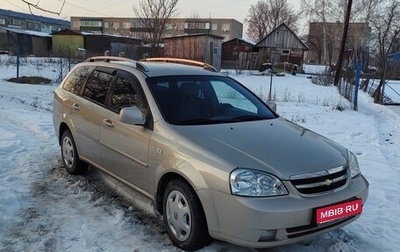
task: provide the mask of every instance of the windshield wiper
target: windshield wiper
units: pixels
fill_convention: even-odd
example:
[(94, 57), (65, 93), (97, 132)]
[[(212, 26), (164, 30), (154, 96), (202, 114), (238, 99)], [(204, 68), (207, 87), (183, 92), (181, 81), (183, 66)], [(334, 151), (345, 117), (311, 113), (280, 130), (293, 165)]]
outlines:
[(274, 117), (261, 116), (253, 115), (247, 115), (245, 116), (240, 116), (232, 118), (228, 118), (214, 119), (209, 119), (203, 118), (184, 120), (177, 123), (179, 125), (193, 125), (212, 124), (225, 123), (238, 122), (253, 121), (271, 119)]
[(210, 124), (214, 124), (219, 122), (219, 120), (215, 120), (203, 118), (196, 118), (198, 119), (194, 119), (184, 120), (177, 123), (180, 125), (193, 125)]
[(264, 116), (250, 115), (247, 115), (243, 116), (239, 116), (228, 120), (232, 122), (236, 122), (253, 121), (262, 120), (271, 119), (270, 117)]

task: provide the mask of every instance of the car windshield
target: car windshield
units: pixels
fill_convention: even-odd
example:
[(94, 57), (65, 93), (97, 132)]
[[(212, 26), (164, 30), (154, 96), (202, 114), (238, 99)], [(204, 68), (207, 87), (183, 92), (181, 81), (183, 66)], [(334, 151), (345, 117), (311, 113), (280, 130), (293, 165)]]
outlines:
[(154, 77), (148, 79), (148, 85), (165, 120), (170, 123), (176, 125), (188, 125), (211, 124), (250, 121), (271, 119), (276, 117), (274, 113), (256, 96), (243, 86), (234, 80), (228, 77), (208, 76), (175, 76), (171, 77)]

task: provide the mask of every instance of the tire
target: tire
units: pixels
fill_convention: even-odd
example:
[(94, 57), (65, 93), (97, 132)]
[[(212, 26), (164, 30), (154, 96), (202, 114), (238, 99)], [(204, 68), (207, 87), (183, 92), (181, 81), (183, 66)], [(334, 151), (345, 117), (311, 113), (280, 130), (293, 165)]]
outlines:
[(62, 135), (61, 140), (61, 154), (63, 163), (68, 173), (75, 175), (81, 174), (85, 173), (88, 169), (88, 164), (80, 160), (77, 151), (75, 143), (71, 133), (69, 130), (65, 130)]
[(199, 249), (207, 245), (211, 242), (211, 239), (208, 232), (207, 223), (203, 209), (203, 208), (196, 194), (190, 185), (181, 179), (174, 179), (169, 182), (164, 193), (163, 202), (163, 217), (169, 237), (176, 246), (184, 250), (191, 251)]

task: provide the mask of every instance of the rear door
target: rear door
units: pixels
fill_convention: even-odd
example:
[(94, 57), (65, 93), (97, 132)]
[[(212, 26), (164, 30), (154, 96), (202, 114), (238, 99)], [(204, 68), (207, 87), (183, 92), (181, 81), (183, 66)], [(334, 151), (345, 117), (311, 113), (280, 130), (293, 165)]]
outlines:
[(142, 111), (143, 117), (150, 120), (151, 116), (138, 79), (133, 74), (123, 71), (119, 71), (116, 76), (116, 80), (112, 88), (107, 102), (108, 106), (108, 111), (104, 113), (101, 126), (101, 141), (102, 155), (104, 167), (120, 178), (146, 192), (149, 192), (151, 181), (148, 174), (148, 152), (149, 142), (153, 131), (143, 125), (129, 125), (119, 121), (119, 113), (122, 108), (128, 106), (136, 106)]
[(75, 101), (72, 105), (73, 114), (72, 118), (76, 132), (76, 141), (79, 146), (80, 155), (90, 161), (101, 166), (100, 130), (103, 118), (102, 114), (106, 111), (105, 104), (107, 94), (112, 83), (115, 77), (115, 70), (110, 68), (105, 68), (97, 67), (91, 74), (81, 92), (81, 97)]

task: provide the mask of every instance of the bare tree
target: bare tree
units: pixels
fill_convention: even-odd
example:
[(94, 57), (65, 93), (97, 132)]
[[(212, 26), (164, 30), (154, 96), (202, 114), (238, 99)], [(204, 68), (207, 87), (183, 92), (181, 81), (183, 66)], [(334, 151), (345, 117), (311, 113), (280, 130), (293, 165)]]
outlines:
[(177, 6), (178, 0), (140, 0), (138, 6), (133, 6), (133, 11), (136, 16), (140, 20), (141, 28), (145, 37), (149, 41), (150, 49), (150, 56), (159, 56), (160, 43), (162, 42), (162, 37), (166, 29), (168, 23), (171, 18), (177, 15)]
[[(345, 15), (344, 15), (348, 0), (302, 0), (302, 9), (309, 21), (320, 23), (321, 34), (319, 39), (310, 37), (308, 42), (311, 50), (316, 41), (322, 44), (317, 47), (323, 49), (318, 51), (322, 54), (321, 59), (322, 59), (321, 63), (326, 64), (331, 64), (336, 52), (339, 48), (341, 34), (333, 34), (334, 32), (328, 27), (334, 24), (343, 24)], [(368, 24), (371, 20), (373, 14), (377, 9), (379, 5), (384, 1), (381, 0), (353, 0), (352, 9), (351, 14), (349, 18), (351, 23), (358, 22)], [(364, 46), (362, 49), (363, 55), (367, 55), (367, 41), (358, 41), (360, 38), (356, 38), (353, 40), (349, 40), (356, 46)], [(364, 38), (368, 39), (367, 30)], [(364, 67), (367, 67), (365, 63)]]
[(334, 32), (332, 28), (328, 29), (327, 24), (323, 22), (319, 23), (315, 22), (310, 24), (310, 28), (314, 31), (307, 36), (307, 43), (309, 47), (310, 51), (316, 54), (318, 59), (317, 64), (332, 65), (334, 58), (335, 54), (339, 49), (339, 38), (340, 34), (335, 29)]
[(375, 34), (375, 40), (377, 51), (377, 61), (381, 70), (380, 77), (380, 82), (376, 90), (373, 95), (374, 101), (378, 103), (382, 101), (382, 90), (385, 79), (385, 73), (388, 54), (392, 53), (394, 43), (400, 36), (400, 2), (397, 0), (392, 0), (383, 7), (383, 8), (376, 12), (376, 13), (372, 20), (372, 24), (373, 34)]
[[(346, 11), (347, 4), (348, 0), (302, 0), (302, 9), (308, 18), (311, 20), (322, 22), (338, 22), (343, 23)], [(382, 2), (382, 0), (353, 0), (352, 8), (352, 12), (350, 18), (350, 22), (360, 21), (364, 21), (366, 16), (375, 8), (376, 4)]]
[(359, 1), (355, 1), (353, 7), (351, 20), (356, 21), (370, 23), (371, 19), (375, 12), (384, 1), (380, 0), (357, 0)]
[(318, 47), (322, 47), (322, 56), (320, 56), (322, 64), (331, 64), (332, 58), (328, 55), (331, 55), (333, 50), (337, 43), (334, 42), (330, 36), (330, 32), (327, 27), (327, 22), (342, 22), (344, 17), (345, 0), (302, 0), (302, 8), (306, 16), (311, 20), (315, 22), (320, 22), (322, 29), (322, 44)]
[(297, 31), (297, 23), (302, 13), (296, 13), (290, 6), (286, 0), (258, 0), (256, 3), (251, 5), (246, 21), (248, 24), (247, 34), (249, 38), (256, 42), (260, 41), (266, 36), (274, 29), (282, 23), (284, 23), (290, 28), (294, 31)]

